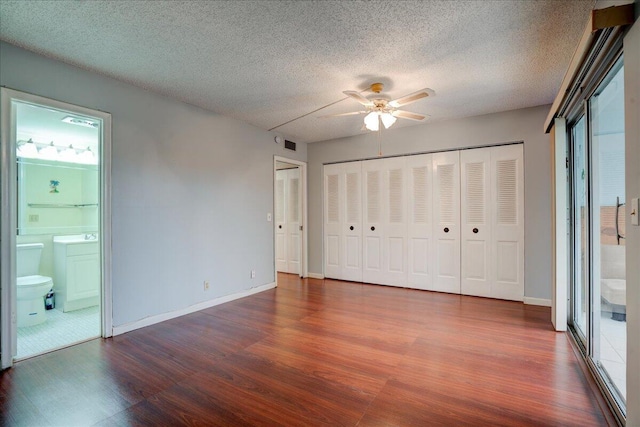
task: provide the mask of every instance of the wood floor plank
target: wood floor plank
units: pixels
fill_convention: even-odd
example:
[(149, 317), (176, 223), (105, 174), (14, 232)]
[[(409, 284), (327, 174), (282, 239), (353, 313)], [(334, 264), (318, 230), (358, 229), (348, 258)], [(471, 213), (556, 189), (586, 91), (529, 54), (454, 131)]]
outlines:
[(610, 415), (604, 413), (565, 333), (555, 333), (550, 323), (550, 309), (513, 302), (331, 280), (301, 279), (295, 275), (279, 274), (277, 288), (105, 340), (96, 340), (18, 363), (0, 374), (0, 424), (35, 426), (53, 425), (144, 426), (187, 425), (230, 426), (400, 425), (581, 426), (607, 425)]

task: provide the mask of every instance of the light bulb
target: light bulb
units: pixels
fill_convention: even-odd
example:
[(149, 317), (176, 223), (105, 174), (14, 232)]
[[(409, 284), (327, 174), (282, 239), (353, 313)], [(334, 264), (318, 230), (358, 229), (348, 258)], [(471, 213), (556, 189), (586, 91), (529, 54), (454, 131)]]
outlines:
[(88, 148), (77, 156), (77, 161), (81, 163), (90, 164), (97, 164), (97, 160), (94, 154), (91, 150), (90, 147), (86, 147)]
[(39, 157), (43, 159), (50, 160), (58, 160), (59, 157), (57, 148), (54, 145), (53, 142), (49, 143), (51, 144), (39, 150)]
[(30, 140), (20, 145), (17, 150), (17, 156), (25, 158), (34, 158), (38, 157), (38, 151), (36, 146), (34, 142), (30, 138)]
[(377, 112), (370, 112), (364, 119), (365, 126), (368, 130), (373, 131), (378, 131), (379, 129), (379, 116)]
[(388, 113), (382, 113), (380, 117), (385, 129), (387, 129), (394, 124), (397, 119), (392, 114)]
[(72, 145), (69, 145), (69, 147), (60, 153), (60, 160), (70, 162), (76, 162), (77, 160), (77, 153), (75, 149), (74, 149)]

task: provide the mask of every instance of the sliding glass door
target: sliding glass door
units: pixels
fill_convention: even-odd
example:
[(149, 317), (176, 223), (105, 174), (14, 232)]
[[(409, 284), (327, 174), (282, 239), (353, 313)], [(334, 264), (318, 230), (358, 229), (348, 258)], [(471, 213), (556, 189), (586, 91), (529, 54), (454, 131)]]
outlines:
[(622, 58), (619, 58), (595, 86), (593, 92), (586, 100), (579, 114), (569, 127), (571, 176), (571, 286), (570, 323), (575, 336), (582, 345), (587, 361), (602, 384), (618, 407), (624, 412), (626, 393), (626, 332), (625, 223), (624, 219), (625, 193), (624, 88)]

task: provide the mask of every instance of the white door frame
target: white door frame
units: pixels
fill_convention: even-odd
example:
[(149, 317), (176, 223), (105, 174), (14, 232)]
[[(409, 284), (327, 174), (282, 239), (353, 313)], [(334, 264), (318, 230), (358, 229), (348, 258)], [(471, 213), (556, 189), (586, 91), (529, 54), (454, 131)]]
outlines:
[(2, 167), (0, 175), (0, 200), (2, 211), (0, 218), (0, 361), (2, 369), (12, 366), (17, 343), (16, 308), (16, 269), (17, 189), (15, 183), (17, 179), (15, 114), (11, 106), (12, 100), (48, 107), (97, 118), (102, 119), (102, 140), (100, 146), (100, 210), (102, 273), (101, 288), (101, 335), (106, 338), (112, 336), (112, 328), (111, 239), (111, 114), (7, 88), (3, 86), (0, 90), (0, 163)]
[[(307, 163), (289, 158), (274, 155), (273, 166), (273, 207), (276, 203), (275, 197), (277, 161), (293, 164), (298, 166), (300, 170), (300, 187), (301, 195), (300, 199), (302, 207), (302, 216), (301, 227), (302, 225), (300, 256), (300, 276), (304, 278), (308, 277), (308, 251), (307, 247), (308, 237), (307, 194)], [(272, 215), (273, 232), (274, 270), (275, 282), (277, 287), (277, 272), (275, 260), (275, 256), (276, 250), (275, 246), (276, 236), (274, 212)]]

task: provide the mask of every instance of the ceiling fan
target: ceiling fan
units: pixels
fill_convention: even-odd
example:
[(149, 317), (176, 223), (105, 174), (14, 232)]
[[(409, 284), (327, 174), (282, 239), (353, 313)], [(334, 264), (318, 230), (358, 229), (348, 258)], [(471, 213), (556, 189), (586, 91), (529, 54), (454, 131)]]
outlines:
[(400, 110), (399, 108), (424, 98), (436, 95), (432, 89), (426, 88), (419, 91), (394, 100), (389, 100), (389, 97), (381, 94), (384, 87), (383, 83), (373, 83), (369, 89), (374, 93), (367, 98), (356, 91), (344, 91), (343, 93), (364, 106), (367, 110), (332, 115), (324, 117), (334, 117), (366, 114), (364, 121), (365, 128), (377, 132), (380, 128), (380, 121), (386, 129), (393, 125), (398, 118), (420, 121), (426, 119), (426, 115)]

